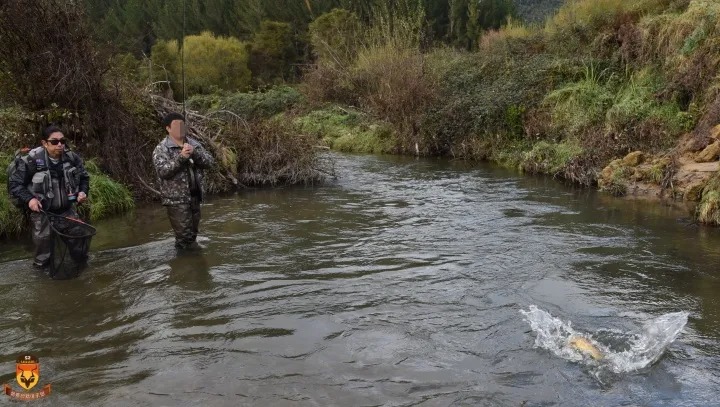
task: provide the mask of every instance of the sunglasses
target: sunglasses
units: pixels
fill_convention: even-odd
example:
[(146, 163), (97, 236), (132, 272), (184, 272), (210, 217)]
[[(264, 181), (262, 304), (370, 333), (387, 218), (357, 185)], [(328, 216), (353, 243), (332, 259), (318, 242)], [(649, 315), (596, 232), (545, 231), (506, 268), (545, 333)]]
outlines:
[(53, 145), (57, 145), (61, 143), (64, 145), (67, 145), (67, 140), (65, 139), (48, 139), (47, 142)]

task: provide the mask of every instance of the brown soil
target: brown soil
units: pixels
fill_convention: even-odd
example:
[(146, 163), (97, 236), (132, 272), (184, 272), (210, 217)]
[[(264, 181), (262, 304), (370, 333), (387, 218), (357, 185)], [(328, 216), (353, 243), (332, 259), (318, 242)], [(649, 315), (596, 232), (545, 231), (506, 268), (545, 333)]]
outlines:
[[(720, 170), (720, 163), (716, 157), (711, 162), (696, 162), (697, 158), (701, 156), (702, 151), (697, 150), (692, 135), (688, 134), (680, 139), (676, 148), (671, 154), (675, 159), (676, 170), (666, 188), (652, 182), (628, 180), (627, 187), (627, 198), (657, 199), (677, 199), (694, 202), (699, 201), (702, 188), (709, 179)], [(714, 131), (710, 142), (714, 136), (720, 132)], [(635, 168), (638, 168), (648, 164), (641, 164)]]

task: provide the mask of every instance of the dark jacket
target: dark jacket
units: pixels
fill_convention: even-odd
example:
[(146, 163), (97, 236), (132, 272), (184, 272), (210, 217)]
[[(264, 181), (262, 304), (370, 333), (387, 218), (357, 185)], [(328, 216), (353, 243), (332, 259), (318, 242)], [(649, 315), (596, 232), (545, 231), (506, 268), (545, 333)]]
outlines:
[[(202, 202), (204, 174), (203, 170), (211, 167), (214, 163), (214, 159), (202, 146), (199, 142), (191, 138), (187, 138), (187, 143), (193, 146), (193, 153), (189, 159), (179, 155), (183, 148), (177, 144), (168, 136), (157, 145), (153, 153), (153, 161), (159, 180), (163, 205), (190, 204), (191, 196), (195, 193)], [(191, 189), (196, 186), (195, 192)]]
[(89, 175), (85, 169), (81, 157), (73, 152), (65, 151), (57, 164), (53, 164), (43, 146), (32, 150), (18, 161), (15, 171), (8, 180), (8, 192), (27, 206), (28, 202), (35, 197), (40, 201), (44, 209), (55, 212), (67, 210), (71, 207), (75, 197), (80, 191), (89, 194)]

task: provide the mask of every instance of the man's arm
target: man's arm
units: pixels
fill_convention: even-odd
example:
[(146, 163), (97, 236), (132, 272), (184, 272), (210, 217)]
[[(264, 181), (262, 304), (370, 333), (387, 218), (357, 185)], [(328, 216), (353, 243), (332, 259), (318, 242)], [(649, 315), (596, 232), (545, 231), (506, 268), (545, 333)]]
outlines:
[(171, 179), (187, 165), (189, 159), (179, 154), (177, 158), (173, 159), (169, 155), (166, 147), (161, 144), (156, 147), (153, 153), (153, 163), (159, 177), (166, 180)]
[(202, 145), (198, 144), (193, 147), (193, 152), (191, 157), (196, 167), (203, 169), (207, 169), (211, 167), (215, 164), (215, 161), (211, 154), (202, 146)]

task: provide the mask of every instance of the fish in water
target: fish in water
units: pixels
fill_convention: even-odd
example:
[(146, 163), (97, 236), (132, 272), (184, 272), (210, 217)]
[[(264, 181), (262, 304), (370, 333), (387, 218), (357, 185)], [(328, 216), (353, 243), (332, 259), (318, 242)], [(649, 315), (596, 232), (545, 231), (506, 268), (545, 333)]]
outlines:
[(596, 360), (601, 360), (604, 356), (598, 347), (591, 342), (587, 337), (575, 335), (570, 338), (568, 342), (570, 346), (579, 351), (590, 356), (591, 357)]

